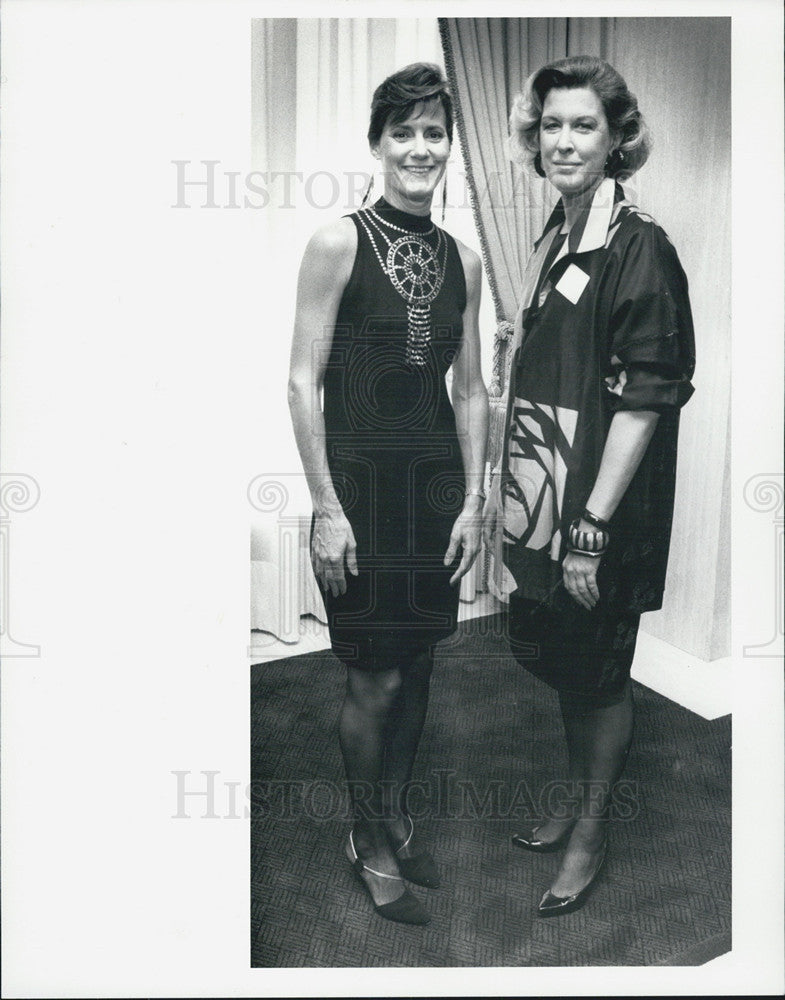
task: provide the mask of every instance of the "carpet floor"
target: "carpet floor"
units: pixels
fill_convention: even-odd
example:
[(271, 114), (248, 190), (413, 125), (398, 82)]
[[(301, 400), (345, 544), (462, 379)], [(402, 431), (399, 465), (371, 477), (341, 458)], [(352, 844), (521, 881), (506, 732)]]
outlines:
[(336, 721), (343, 694), (344, 668), (328, 651), (253, 666), (251, 681), (251, 966), (287, 968), (340, 967), (590, 966), (699, 965), (731, 949), (731, 717), (707, 721), (637, 684), (634, 744), (617, 797), (606, 864), (585, 907), (575, 913), (545, 921), (534, 916), (536, 904), (558, 868), (559, 854), (535, 855), (512, 847), (510, 833), (528, 828), (544, 808), (557, 803), (561, 787), (553, 780), (567, 771), (557, 696), (519, 667), (508, 653), (498, 616), (464, 622), (455, 636), (441, 645), (434, 672), (430, 706), (417, 763), (411, 809), (440, 867), (442, 886), (437, 891), (413, 887), (432, 915), (426, 928), (410, 928), (380, 918), (342, 853), (349, 825)]

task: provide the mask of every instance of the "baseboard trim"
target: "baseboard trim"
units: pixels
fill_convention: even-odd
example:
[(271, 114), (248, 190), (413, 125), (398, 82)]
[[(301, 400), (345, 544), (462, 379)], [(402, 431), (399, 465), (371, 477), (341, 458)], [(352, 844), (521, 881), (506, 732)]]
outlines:
[(731, 714), (732, 708), (731, 657), (710, 661), (705, 661), (645, 632), (642, 628), (639, 633), (631, 676), (637, 681), (708, 720)]

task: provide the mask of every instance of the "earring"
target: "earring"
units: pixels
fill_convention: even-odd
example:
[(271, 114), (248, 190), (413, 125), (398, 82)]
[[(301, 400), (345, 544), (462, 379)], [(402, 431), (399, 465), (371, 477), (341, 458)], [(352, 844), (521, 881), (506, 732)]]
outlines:
[(620, 169), (624, 161), (624, 155), (620, 148), (612, 151), (606, 159), (605, 168), (606, 175), (611, 176), (618, 170)]
[(535, 171), (539, 176), (544, 177), (545, 175), (542, 165), (541, 153), (538, 151), (535, 155), (533, 163)]
[(374, 187), (374, 176), (375, 175), (371, 174), (369, 183), (366, 189), (361, 205), (361, 209), (364, 209), (368, 203), (372, 192)]
[(445, 169), (442, 192), (442, 209), (441, 220), (443, 225), (445, 218), (445, 214), (447, 202), (447, 170)]

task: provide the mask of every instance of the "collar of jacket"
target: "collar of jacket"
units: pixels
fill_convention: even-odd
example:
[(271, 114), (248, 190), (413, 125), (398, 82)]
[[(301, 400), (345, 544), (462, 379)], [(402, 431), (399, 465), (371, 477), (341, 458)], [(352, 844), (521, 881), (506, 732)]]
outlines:
[[(568, 253), (581, 253), (605, 247), (610, 227), (620, 204), (626, 200), (622, 186), (610, 178), (605, 178), (598, 187), (593, 197), (591, 205), (582, 213), (556, 257), (551, 263), (550, 269)], [(523, 327), (523, 316), (530, 305), (547, 252), (564, 220), (563, 204), (560, 200), (555, 207), (540, 238), (535, 244), (533, 252), (524, 271), (520, 302), (513, 324), (513, 335), (508, 349), (513, 360), (522, 341)], [(507, 404), (505, 427), (509, 428), (513, 395), (508, 384), (506, 388)], [(514, 372), (509, 378), (514, 379)]]
[[(621, 185), (612, 178), (605, 178), (599, 185), (593, 196), (591, 204), (582, 211), (569, 233), (563, 253), (558, 255), (589, 252), (605, 246), (615, 207), (625, 196)], [(565, 218), (563, 203), (561, 198), (555, 207), (535, 248), (555, 229), (561, 228)]]

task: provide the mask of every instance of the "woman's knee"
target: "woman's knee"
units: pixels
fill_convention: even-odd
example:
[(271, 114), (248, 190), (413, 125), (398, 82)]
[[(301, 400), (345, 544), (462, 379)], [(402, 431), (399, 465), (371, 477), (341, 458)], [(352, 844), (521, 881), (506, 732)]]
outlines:
[(349, 695), (365, 711), (375, 713), (383, 713), (391, 707), (400, 690), (402, 679), (401, 673), (398, 669), (388, 670), (372, 673), (350, 668), (348, 673), (347, 684)]

